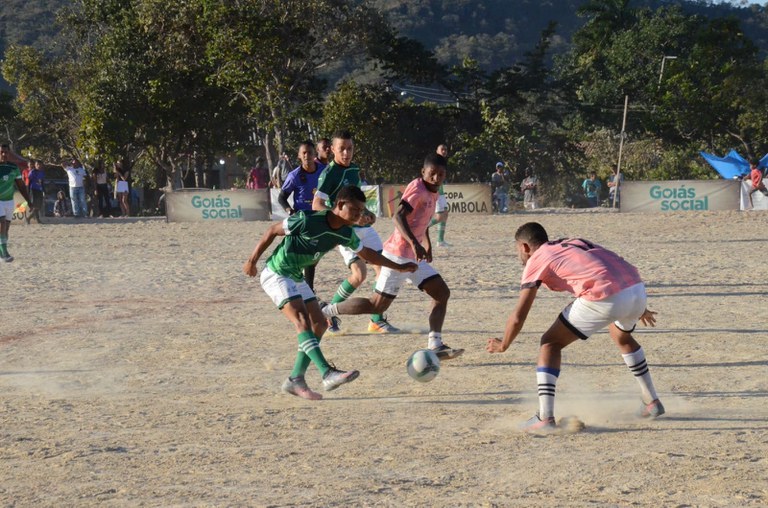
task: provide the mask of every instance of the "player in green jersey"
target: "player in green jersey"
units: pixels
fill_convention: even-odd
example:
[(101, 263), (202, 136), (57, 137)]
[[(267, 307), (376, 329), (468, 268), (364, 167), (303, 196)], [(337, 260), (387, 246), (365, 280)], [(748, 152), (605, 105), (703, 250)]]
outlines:
[[(451, 245), (445, 241), (445, 231), (446, 231), (449, 209), (444, 190), (444, 186), (442, 183), (437, 193), (439, 194), (437, 203), (435, 209), (435, 214), (429, 224), (429, 228), (437, 224), (437, 247), (450, 247)], [(441, 144), (436, 148), (436, 153), (447, 159), (448, 157), (448, 148), (446, 144)]]
[(298, 334), (299, 349), (292, 373), (282, 386), (284, 392), (310, 400), (320, 400), (322, 396), (308, 388), (304, 375), (310, 363), (314, 363), (322, 375), (324, 390), (330, 391), (357, 378), (359, 374), (358, 370), (343, 371), (331, 366), (325, 358), (319, 346), (319, 342), (327, 328), (327, 322), (321, 311), (316, 297), (303, 278), (303, 269), (315, 263), (327, 252), (339, 245), (345, 246), (367, 261), (399, 271), (412, 272), (417, 269), (416, 263), (396, 263), (363, 246), (351, 226), (359, 221), (365, 207), (365, 195), (357, 186), (349, 185), (338, 190), (333, 209), (313, 212), (301, 211), (280, 222), (274, 223), (264, 234), (243, 267), (244, 273), (253, 278), (257, 273), (257, 261), (278, 235), (285, 237), (269, 257), (260, 277), (261, 286), (278, 308), (294, 325)]
[[(360, 186), (360, 168), (352, 162), (354, 144), (351, 133), (345, 131), (337, 131), (332, 137), (332, 147), (333, 159), (320, 176), (318, 187), (313, 200), (313, 210), (331, 209), (337, 197), (338, 190), (346, 185)], [(354, 291), (362, 285), (367, 276), (366, 264), (350, 249), (340, 245), (339, 250), (345, 263), (349, 267), (351, 272), (348, 278), (343, 281), (332, 298), (331, 303), (339, 303), (351, 297)], [(365, 247), (380, 252), (384, 249), (378, 233), (370, 226), (376, 221), (376, 215), (366, 209), (363, 214), (359, 223), (355, 225), (355, 232)], [(371, 314), (368, 328), (368, 332), (385, 333), (395, 333), (400, 330), (389, 324), (383, 314)], [(339, 331), (339, 317), (333, 317), (329, 322), (330, 326), (329, 331), (334, 334)], [(377, 278), (380, 272), (380, 266), (372, 262)]]
[(15, 163), (8, 161), (11, 154), (8, 144), (0, 146), (0, 261), (7, 262), (11, 262), (15, 259), (9, 254), (7, 246), (10, 225), (12, 220), (15, 207), (14, 198), (14, 192), (17, 188), (29, 205), (33, 202), (30, 197), (19, 168)]

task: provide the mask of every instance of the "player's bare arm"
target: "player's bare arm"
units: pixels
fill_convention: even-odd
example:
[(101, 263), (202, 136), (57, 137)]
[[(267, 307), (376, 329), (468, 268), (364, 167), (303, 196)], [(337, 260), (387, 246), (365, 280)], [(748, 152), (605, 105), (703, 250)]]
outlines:
[(401, 264), (393, 261), (383, 256), (378, 252), (363, 246), (362, 250), (358, 254), (359, 257), (372, 264), (385, 267), (402, 272), (407, 272), (414, 273), (418, 268), (418, 264), (411, 262)]
[(326, 204), (325, 198), (315, 195), (313, 199), (312, 205), (312, 209), (316, 211), (319, 211), (326, 210), (330, 209)]
[(243, 266), (243, 272), (250, 277), (256, 276), (257, 272), (257, 262), (266, 249), (271, 245), (277, 236), (284, 236), (285, 232), (282, 225), (282, 222), (276, 222), (262, 235), (253, 252)]
[(366, 226), (374, 224), (376, 221), (376, 215), (372, 212), (366, 208), (361, 213), (359, 221), (358, 219), (357, 225), (362, 226)]
[(408, 242), (415, 253), (417, 261), (426, 260), (427, 262), (431, 262), (431, 254), (416, 238), (407, 222), (407, 216), (413, 212), (413, 208), (408, 202), (401, 200), (394, 218), (396, 227)]
[(521, 331), (535, 299), (538, 288), (535, 287), (531, 288), (525, 288), (521, 290), (516, 306), (510, 315), (507, 322), (503, 339), (493, 338), (488, 339), (486, 350), (490, 353), (501, 353), (506, 351)]

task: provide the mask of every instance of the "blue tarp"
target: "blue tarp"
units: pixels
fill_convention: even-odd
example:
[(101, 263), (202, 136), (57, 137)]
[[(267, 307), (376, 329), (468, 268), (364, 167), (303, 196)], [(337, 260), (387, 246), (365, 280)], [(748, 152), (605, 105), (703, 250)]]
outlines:
[[(726, 156), (721, 158), (711, 154), (700, 152), (701, 156), (725, 179), (741, 178), (749, 174), (750, 170), (749, 162), (733, 149)], [(760, 160), (759, 167), (764, 169), (768, 168), (768, 153)]]

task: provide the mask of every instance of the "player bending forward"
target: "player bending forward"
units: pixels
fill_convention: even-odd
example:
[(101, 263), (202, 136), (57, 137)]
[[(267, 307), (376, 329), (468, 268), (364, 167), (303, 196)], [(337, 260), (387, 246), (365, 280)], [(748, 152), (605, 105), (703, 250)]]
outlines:
[(311, 400), (320, 400), (322, 396), (308, 388), (304, 377), (309, 364), (313, 362), (322, 375), (324, 390), (330, 391), (357, 378), (359, 374), (358, 370), (344, 371), (332, 367), (325, 358), (318, 344), (327, 327), (326, 319), (321, 312), (315, 295), (303, 278), (303, 269), (314, 264), (327, 252), (339, 245), (344, 245), (366, 260), (394, 270), (413, 271), (417, 268), (415, 263), (396, 263), (385, 258), (375, 251), (361, 246), (360, 241), (351, 226), (360, 220), (366, 199), (364, 193), (357, 186), (347, 186), (339, 190), (333, 209), (316, 212), (298, 212), (283, 221), (274, 223), (264, 234), (243, 267), (244, 274), (254, 278), (257, 272), (257, 261), (277, 236), (286, 236), (269, 257), (260, 277), (261, 286), (282, 313), (293, 323), (298, 334), (299, 349), (292, 373), (282, 386), (284, 392)]
[(435, 352), (441, 360), (452, 359), (462, 354), (465, 350), (451, 348), (442, 342), (442, 332), (450, 291), (442, 277), (430, 264), (432, 260), (432, 247), (428, 233), (428, 225), (438, 198), (438, 190), (446, 175), (446, 159), (438, 154), (431, 154), (426, 157), (421, 172), (422, 176), (412, 181), (405, 190), (394, 218), (396, 229), (384, 244), (383, 256), (392, 263), (408, 264), (413, 261), (418, 262), (418, 269), (412, 273), (400, 273), (387, 266), (383, 266), (375, 287), (375, 294), (369, 298), (352, 298), (323, 307), (322, 311), (329, 318), (340, 315), (353, 314), (382, 313), (387, 310), (398, 294), (404, 281), (409, 281), (432, 298), (432, 308), (429, 318), (428, 348)]
[(568, 305), (541, 338), (537, 368), (539, 411), (523, 426), (526, 431), (547, 431), (555, 428), (554, 407), (555, 389), (561, 366), (561, 350), (577, 339), (585, 340), (591, 335), (607, 326), (611, 337), (621, 351), (624, 361), (639, 383), (643, 402), (639, 416), (654, 418), (664, 414), (665, 410), (656, 393), (642, 347), (631, 335), (638, 320), (646, 325), (655, 326), (655, 313), (647, 310), (645, 287), (636, 268), (612, 251), (582, 239), (564, 239), (549, 241), (547, 233), (539, 223), (525, 223), (515, 234), (517, 252), (524, 266), (519, 299), (507, 322), (504, 339), (490, 338), (486, 347), (489, 353), (505, 352), (522, 329), (541, 283), (554, 291), (568, 291), (577, 297)]

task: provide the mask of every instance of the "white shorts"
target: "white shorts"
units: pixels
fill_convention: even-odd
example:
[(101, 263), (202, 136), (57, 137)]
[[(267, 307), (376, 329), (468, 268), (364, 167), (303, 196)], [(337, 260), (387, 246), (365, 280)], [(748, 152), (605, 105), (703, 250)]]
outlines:
[[(354, 230), (360, 240), (361, 246), (379, 252), (383, 251), (383, 244), (378, 234), (373, 227), (355, 227)], [(343, 246), (339, 246), (338, 249), (342, 256), (347, 267), (349, 267), (359, 257), (357, 253), (348, 248)]]
[[(375, 289), (376, 292), (390, 297), (396, 297), (404, 282), (408, 281), (421, 290), (425, 282), (440, 275), (428, 262), (423, 260), (418, 262), (418, 268), (414, 273), (401, 272), (382, 266), (380, 274), (376, 282)], [(397, 256), (384, 250), (381, 254), (388, 259), (398, 263), (414, 262), (413, 259)]]
[(301, 298), (306, 302), (317, 299), (315, 294), (305, 281), (297, 282), (287, 277), (275, 273), (269, 267), (265, 267), (262, 271), (260, 277), (260, 282), (263, 289), (279, 309), (282, 309), (285, 304), (289, 301)]
[(558, 318), (581, 339), (585, 339), (613, 323), (622, 331), (633, 332), (637, 322), (646, 309), (647, 300), (645, 287), (643, 282), (622, 290), (618, 293), (599, 301), (589, 301), (582, 298), (578, 298), (564, 309)]
[(447, 198), (446, 200), (445, 195), (441, 194), (440, 196), (439, 194), (435, 207), (435, 213), (441, 213), (447, 211), (448, 207)]
[(0, 201), (0, 217), (4, 216), (6, 221), (12, 221), (15, 208), (15, 204), (14, 200), (9, 200), (7, 201)]

